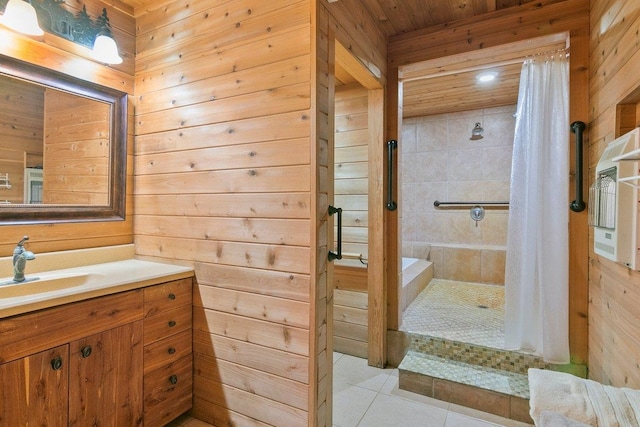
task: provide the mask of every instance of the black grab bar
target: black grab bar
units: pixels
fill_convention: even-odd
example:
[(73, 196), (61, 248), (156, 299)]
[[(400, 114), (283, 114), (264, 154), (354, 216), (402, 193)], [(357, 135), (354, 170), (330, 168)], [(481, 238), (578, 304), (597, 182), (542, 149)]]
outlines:
[(575, 177), (576, 181), (575, 185), (576, 199), (570, 203), (570, 209), (574, 212), (583, 212), (586, 206), (583, 197), (583, 132), (586, 128), (586, 124), (581, 121), (576, 121), (571, 124), (571, 131), (576, 135), (575, 140), (575, 153), (576, 157), (575, 172)]
[(328, 212), (330, 216), (331, 216), (337, 213), (338, 214), (337, 223), (337, 252), (334, 252), (331, 250), (328, 251), (328, 261), (332, 261), (337, 259), (340, 260), (342, 259), (342, 208), (337, 208), (329, 204)]
[(467, 202), (461, 202), (457, 201), (453, 202), (449, 201), (441, 201), (435, 200), (433, 204), (435, 208), (436, 207), (462, 206), (474, 206), (478, 205), (482, 206), (486, 205), (493, 206), (498, 206), (509, 207), (509, 201), (491, 201), (483, 202), (479, 201)]
[(387, 140), (388, 158), (388, 196), (387, 200), (386, 207), (389, 211), (393, 211), (397, 209), (397, 205), (393, 198), (393, 150), (396, 149), (398, 144), (396, 140)]

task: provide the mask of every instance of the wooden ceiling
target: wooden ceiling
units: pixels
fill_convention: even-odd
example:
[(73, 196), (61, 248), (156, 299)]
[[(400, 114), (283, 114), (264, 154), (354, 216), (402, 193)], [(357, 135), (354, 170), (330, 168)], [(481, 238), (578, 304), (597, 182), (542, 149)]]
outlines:
[[(403, 83), (403, 118), (416, 117), (516, 104), (518, 95), (521, 70), (525, 57), (567, 48), (567, 34), (558, 34), (505, 45), (465, 54), (457, 55), (402, 67), (399, 74), (400, 78)], [(489, 83), (478, 82), (477, 76), (484, 71), (493, 71), (498, 73), (497, 79)]]
[[(423, 64), (412, 71), (411, 76), (405, 78), (403, 85), (403, 117), (414, 117), (483, 108), (491, 106), (515, 104), (517, 97), (520, 64), (514, 63), (514, 55), (505, 63), (500, 64), (492, 58), (493, 64), (487, 64), (487, 57), (494, 56), (484, 53), (482, 60), (477, 61), (475, 68), (471, 68), (466, 58), (460, 58), (458, 66), (447, 64), (446, 71), (437, 64)], [(388, 37), (462, 19), (477, 17), (482, 20), (482, 15), (506, 8), (522, 5), (534, 0), (358, 0), (378, 23), (381, 30)], [(135, 16), (140, 16), (146, 9), (161, 7), (175, 0), (118, 0), (133, 9)], [(497, 81), (492, 84), (482, 85), (476, 84), (476, 76), (479, 70), (490, 66), (500, 73)], [(354, 81), (342, 68), (336, 67), (336, 79), (338, 84), (347, 84)], [(433, 71), (434, 66), (437, 72), (429, 74), (425, 69)], [(420, 76), (421, 71), (428, 73)], [(354, 0), (335, 0), (339, 1), (356, 1)]]
[(387, 36), (391, 36), (461, 19), (480, 15), (502, 9), (527, 3), (533, 0), (360, 0), (360, 2), (380, 24), (380, 27)]
[[(532, 53), (525, 49), (498, 59), (486, 52), (471, 65), (467, 56), (443, 63), (422, 64), (403, 77), (403, 114), (405, 118), (416, 117), (497, 106), (515, 104), (517, 100), (521, 63), (517, 61)], [(533, 0), (360, 0), (364, 6), (378, 21), (381, 29), (388, 37), (436, 25), (476, 16), (481, 20), (483, 14), (510, 7), (518, 6)], [(488, 68), (499, 73), (497, 80), (489, 84), (479, 84), (476, 80), (477, 73)], [(337, 80), (349, 83), (349, 78), (339, 67), (336, 71)], [(491, 58), (491, 63), (487, 63), (487, 58)]]

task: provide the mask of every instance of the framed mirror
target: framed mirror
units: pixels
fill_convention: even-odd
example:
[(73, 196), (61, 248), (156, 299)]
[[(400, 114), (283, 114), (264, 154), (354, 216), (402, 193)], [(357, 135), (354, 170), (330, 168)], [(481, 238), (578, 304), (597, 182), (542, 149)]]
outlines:
[(89, 82), (5, 56), (0, 56), (0, 224), (14, 224), (122, 220), (125, 215), (127, 123), (127, 93)]

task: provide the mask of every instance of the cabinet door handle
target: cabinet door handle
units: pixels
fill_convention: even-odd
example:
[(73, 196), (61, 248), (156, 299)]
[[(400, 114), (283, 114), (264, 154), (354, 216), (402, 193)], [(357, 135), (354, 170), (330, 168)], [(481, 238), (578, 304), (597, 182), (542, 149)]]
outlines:
[(60, 357), (55, 357), (55, 358), (51, 360), (51, 366), (53, 370), (58, 370), (62, 369), (63, 363), (62, 358)]
[(169, 378), (169, 382), (173, 385), (177, 384), (178, 380), (177, 376), (175, 375), (171, 375)]
[(171, 327), (172, 327), (176, 326), (176, 321), (172, 320), (168, 322), (168, 326)]
[(176, 349), (172, 347), (168, 348), (168, 354), (172, 354), (171, 355), (175, 353), (176, 351)]
[(174, 293), (170, 293), (169, 292), (168, 297), (171, 300), (175, 300), (176, 298), (175, 294)]
[(83, 358), (87, 358), (91, 355), (92, 351), (92, 347), (90, 346), (84, 346), (81, 350), (81, 354)]

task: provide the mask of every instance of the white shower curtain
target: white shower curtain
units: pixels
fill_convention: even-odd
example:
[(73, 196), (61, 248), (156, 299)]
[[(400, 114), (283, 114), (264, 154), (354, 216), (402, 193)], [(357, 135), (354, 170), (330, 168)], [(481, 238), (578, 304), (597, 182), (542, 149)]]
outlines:
[(569, 175), (568, 60), (562, 51), (554, 55), (525, 60), (522, 68), (517, 111), (511, 177), (511, 188), (505, 280), (505, 348), (510, 349), (526, 349), (542, 356), (546, 362), (564, 364), (569, 362), (568, 325), (568, 241)]

